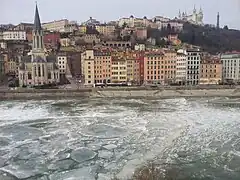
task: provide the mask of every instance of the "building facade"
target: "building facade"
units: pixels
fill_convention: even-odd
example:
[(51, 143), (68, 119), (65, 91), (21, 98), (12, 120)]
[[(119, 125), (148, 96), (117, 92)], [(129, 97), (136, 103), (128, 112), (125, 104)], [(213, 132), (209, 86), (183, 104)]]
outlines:
[(20, 40), (24, 41), (27, 40), (26, 32), (24, 31), (4, 31), (3, 34), (3, 40), (10, 41), (14, 40), (16, 41), (20, 41)]
[(115, 83), (126, 83), (127, 81), (127, 62), (126, 58), (117, 56), (113, 56), (112, 59), (112, 76), (111, 80), (113, 80), (110, 82)]
[(107, 52), (99, 51), (94, 51), (94, 72), (95, 84), (102, 84), (109, 83), (111, 82), (112, 72), (112, 58), (111, 53), (106, 51)]
[(146, 18), (148, 17), (144, 16), (144, 18), (135, 18), (135, 17), (131, 15), (129, 18), (121, 18), (118, 23), (118, 26), (123, 27), (125, 24), (128, 27), (146, 27), (148, 26), (153, 22), (150, 20)]
[(220, 57), (222, 63), (223, 69), (223, 81), (226, 82), (230, 81), (231, 82), (236, 83), (240, 82), (240, 54), (238, 53), (229, 53), (227, 54), (222, 54)]
[(112, 36), (114, 34), (115, 30), (115, 26), (111, 25), (103, 24), (101, 25), (96, 25), (95, 27), (97, 31), (101, 34), (105, 36)]
[(44, 30), (52, 31), (65, 32), (65, 28), (67, 24), (68, 26), (69, 22), (67, 19), (61, 19), (63, 20), (59, 20), (46, 23), (43, 23), (42, 26)]
[(67, 65), (68, 57), (66, 53), (58, 53), (57, 58), (57, 64), (59, 69), (59, 73), (60, 75), (64, 75), (65, 77), (67, 70)]
[(178, 18), (181, 20), (189, 22), (193, 24), (202, 25), (203, 25), (203, 17), (204, 17), (202, 9), (200, 8), (199, 12), (198, 13), (195, 7), (194, 8), (192, 14), (189, 14), (189, 15), (185, 12), (181, 13), (179, 10), (179, 13)]
[(31, 53), (27, 56), (22, 57), (19, 67), (19, 85), (22, 86), (38, 86), (59, 83), (60, 79), (59, 72), (59, 70), (56, 63), (56, 56), (53, 55), (49, 56), (46, 55), (44, 49), (43, 35), (43, 31), (41, 25), (39, 14), (37, 6), (36, 5), (34, 24), (33, 33), (33, 38), (32, 49)]
[(164, 84), (165, 77), (165, 73), (164, 69), (165, 65), (164, 58), (164, 53), (160, 52), (149, 52), (144, 55), (144, 83), (147, 84)]
[(14, 30), (19, 31), (24, 31), (28, 32), (33, 30), (33, 28), (34, 24), (30, 23), (21, 23), (17, 25), (14, 29)]
[(81, 64), (83, 74), (82, 75), (83, 82), (85, 86), (93, 86), (95, 83), (95, 77), (94, 79), (95, 75), (94, 62), (94, 50), (87, 50), (81, 54), (81, 58), (82, 66)]
[(187, 85), (197, 85), (199, 84), (200, 76), (200, 71), (201, 55), (201, 51), (199, 50), (189, 50), (191, 49), (185, 51), (185, 52), (187, 60), (187, 72), (186, 81)]
[(186, 54), (182, 53), (177, 53), (176, 69), (176, 83), (181, 84), (179, 85), (184, 85), (186, 83), (187, 67), (187, 58)]
[(0, 81), (2, 81), (4, 77), (5, 73), (5, 63), (4, 65), (5, 61), (4, 63), (4, 58), (0, 53)]
[(222, 81), (222, 64), (220, 58), (216, 57), (206, 56), (202, 58), (201, 62), (200, 79), (200, 83), (198, 84), (220, 84)]

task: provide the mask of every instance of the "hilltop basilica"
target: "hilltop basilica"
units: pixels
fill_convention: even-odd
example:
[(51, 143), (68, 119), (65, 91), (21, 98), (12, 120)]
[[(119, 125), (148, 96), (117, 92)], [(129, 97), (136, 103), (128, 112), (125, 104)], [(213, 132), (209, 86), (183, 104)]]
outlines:
[(198, 13), (196, 9), (194, 6), (193, 13), (188, 15), (186, 12), (181, 13), (181, 11), (179, 11), (179, 16), (177, 17), (181, 20), (190, 22), (190, 23), (199, 25), (203, 25), (203, 12), (201, 7)]

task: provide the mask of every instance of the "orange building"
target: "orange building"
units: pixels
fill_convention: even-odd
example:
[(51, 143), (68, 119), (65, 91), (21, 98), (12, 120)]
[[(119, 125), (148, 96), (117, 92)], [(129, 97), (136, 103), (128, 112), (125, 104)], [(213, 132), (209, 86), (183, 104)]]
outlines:
[(174, 51), (166, 50), (168, 51), (160, 52), (150, 52), (145, 54), (144, 61), (144, 81), (145, 83), (156, 84), (160, 84), (164, 85), (173, 83), (174, 81), (175, 83), (176, 73), (176, 59), (177, 55), (175, 51)]
[(222, 82), (222, 65), (221, 61), (218, 57), (204, 56), (201, 62), (200, 79), (200, 84), (220, 84), (218, 83)]
[(150, 53), (146, 53), (144, 57), (144, 83), (147, 84), (152, 84), (156, 83), (160, 84), (164, 84), (164, 70), (163, 72), (164, 64), (164, 54), (161, 52), (148, 52)]
[(94, 72), (95, 84), (100, 83), (109, 83), (111, 82), (112, 70), (112, 66), (111, 68), (112, 62), (112, 60), (111, 53), (109, 52), (95, 51), (94, 54)]
[(167, 84), (175, 83), (176, 79), (176, 67), (177, 57), (177, 53), (174, 51), (170, 50), (166, 50), (165, 52), (164, 50), (164, 64), (165, 62), (164, 67), (164, 83)]

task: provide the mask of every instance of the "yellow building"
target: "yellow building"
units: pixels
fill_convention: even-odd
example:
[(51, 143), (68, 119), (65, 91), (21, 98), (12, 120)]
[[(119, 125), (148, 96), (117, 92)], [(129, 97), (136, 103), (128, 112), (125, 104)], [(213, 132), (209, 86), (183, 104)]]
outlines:
[(104, 35), (105, 36), (109, 36), (114, 34), (115, 30), (115, 26), (111, 25), (104, 24), (102, 25), (96, 25), (96, 29), (99, 33)]
[(9, 58), (7, 62), (7, 66), (8, 68), (6, 69), (6, 73), (14, 75), (17, 75), (18, 77), (18, 67), (19, 61), (18, 63), (18, 58), (17, 56), (13, 56)]
[(135, 60), (133, 59), (127, 59), (127, 81), (129, 82), (133, 82), (134, 80), (134, 68)]
[(136, 53), (134, 51), (130, 51), (128, 52), (127, 52), (125, 56), (126, 56), (127, 60), (127, 78), (128, 82), (132, 82), (133, 83), (138, 84), (140, 80), (140, 72), (139, 61), (137, 61), (136, 57)]
[(84, 78), (84, 85), (89, 86), (93, 86), (95, 82), (95, 77), (94, 79), (95, 75), (94, 62), (94, 51), (92, 50), (87, 50), (83, 53), (82, 54), (82, 70)]
[(85, 25), (82, 25), (78, 27), (80, 33), (85, 34), (86, 34), (87, 28)]
[(111, 77), (112, 81), (110, 82), (117, 83), (123, 83), (127, 82), (127, 62), (125, 58), (123, 57), (116, 56), (112, 57), (112, 79)]

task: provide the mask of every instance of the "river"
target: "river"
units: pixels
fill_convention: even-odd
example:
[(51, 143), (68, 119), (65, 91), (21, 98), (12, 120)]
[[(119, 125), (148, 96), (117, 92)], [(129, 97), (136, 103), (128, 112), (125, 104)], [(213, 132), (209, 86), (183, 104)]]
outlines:
[(164, 99), (153, 99), (141, 98), (137, 99), (115, 98), (80, 98), (76, 99), (46, 100), (28, 100), (0, 101), (0, 180), (14, 180), (19, 179), (34, 180), (108, 180), (115, 176), (121, 179), (126, 179), (130, 177), (136, 168), (140, 167), (148, 161), (152, 161), (180, 166), (188, 178), (203, 178), (223, 180), (230, 179), (240, 179), (240, 99), (218, 98), (186, 98)]

